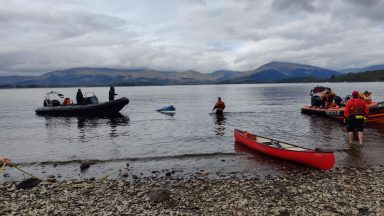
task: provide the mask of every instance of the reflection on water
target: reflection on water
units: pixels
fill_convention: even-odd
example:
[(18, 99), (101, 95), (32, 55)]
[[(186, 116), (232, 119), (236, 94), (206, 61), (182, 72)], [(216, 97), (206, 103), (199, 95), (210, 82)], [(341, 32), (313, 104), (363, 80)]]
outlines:
[(162, 115), (173, 116), (171, 117), (175, 116), (176, 113), (175, 112), (173, 113), (159, 112), (158, 113), (164, 114)]
[(223, 136), (225, 133), (225, 125), (226, 117), (223, 115), (212, 115), (214, 120), (215, 126), (214, 125), (214, 130), (215, 134), (219, 136)]
[(48, 136), (53, 138), (57, 137), (57, 132), (55, 129), (60, 128), (62, 131), (62, 133), (68, 133), (76, 120), (77, 122), (77, 126), (79, 135), (78, 136), (78, 140), (82, 143), (90, 141), (88, 136), (95, 132), (98, 132), (98, 128), (102, 128), (105, 129), (109, 127), (108, 134), (111, 138), (118, 137), (118, 127), (123, 126), (128, 126), (130, 121), (129, 117), (121, 114), (106, 117), (88, 116), (80, 116), (62, 117), (42, 116), (46, 121), (45, 125), (47, 129)]
[(365, 146), (358, 144), (352, 144), (345, 150), (346, 156), (346, 163), (351, 164), (349, 165), (360, 164), (364, 164), (367, 162), (363, 160), (365, 159), (364, 158), (362, 152), (362, 148)]

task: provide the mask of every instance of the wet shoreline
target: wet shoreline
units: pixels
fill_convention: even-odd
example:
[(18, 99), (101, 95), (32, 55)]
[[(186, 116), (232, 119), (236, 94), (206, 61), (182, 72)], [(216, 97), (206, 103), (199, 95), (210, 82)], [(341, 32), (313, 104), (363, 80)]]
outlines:
[[(256, 176), (226, 175), (216, 178), (210, 178), (207, 172), (198, 172), (186, 178), (175, 178), (172, 174), (168, 176), (146, 177), (129, 180), (123, 178), (113, 179), (98, 179), (92, 178), (79, 181), (70, 180), (55, 182), (43, 182), (30, 190), (20, 190), (16, 189), (17, 182), (9, 182), (0, 184), (0, 214), (53, 215), (72, 214), (105, 215), (248, 215), (356, 215), (384, 215), (384, 166), (380, 165), (369, 168), (338, 168), (324, 172), (311, 169), (301, 169), (293, 170), (282, 176), (274, 176), (268, 175), (263, 178)], [(157, 194), (159, 188), (164, 192)]]

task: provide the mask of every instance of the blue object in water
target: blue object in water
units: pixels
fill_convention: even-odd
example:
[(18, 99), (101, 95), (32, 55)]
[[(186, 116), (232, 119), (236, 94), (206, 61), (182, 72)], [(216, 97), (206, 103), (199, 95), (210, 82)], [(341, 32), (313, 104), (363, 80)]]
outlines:
[(172, 105), (168, 106), (167, 106), (160, 109), (158, 109), (155, 111), (167, 113), (172, 113), (176, 112), (176, 110), (174, 106)]

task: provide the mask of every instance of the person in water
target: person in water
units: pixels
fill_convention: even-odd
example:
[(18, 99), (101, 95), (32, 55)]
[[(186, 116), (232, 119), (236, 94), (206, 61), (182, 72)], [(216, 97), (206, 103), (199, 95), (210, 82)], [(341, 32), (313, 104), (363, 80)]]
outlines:
[(219, 115), (223, 115), (223, 112), (225, 108), (225, 104), (221, 99), (221, 97), (218, 97), (218, 99), (212, 111), (214, 111), (216, 108), (216, 114)]
[(109, 92), (109, 101), (113, 101), (115, 96), (118, 94), (115, 94), (115, 90), (114, 86), (111, 86)]
[(78, 89), (76, 96), (77, 105), (78, 104), (83, 104), (84, 100), (84, 99), (81, 89)]
[(359, 98), (359, 92), (357, 91), (353, 91), (352, 94), (352, 99), (348, 100), (344, 110), (344, 118), (347, 124), (347, 128), (349, 141), (350, 145), (353, 141), (354, 131), (357, 130), (358, 132), (358, 139), (360, 144), (364, 143), (363, 142), (363, 134), (365, 119), (369, 112), (368, 106), (367, 105), (364, 101)]
[(11, 160), (5, 157), (0, 156), (0, 164), (5, 164), (3, 163), (10, 164), (11, 162)]

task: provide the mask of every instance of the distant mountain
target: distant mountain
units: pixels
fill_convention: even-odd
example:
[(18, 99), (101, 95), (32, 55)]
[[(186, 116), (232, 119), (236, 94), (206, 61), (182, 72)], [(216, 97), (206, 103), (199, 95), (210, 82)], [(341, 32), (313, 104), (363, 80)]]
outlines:
[(214, 81), (214, 79), (205, 74), (190, 70), (183, 72), (174, 72), (150, 70), (146, 69), (123, 70), (104, 68), (74, 68), (63, 70), (50, 72), (39, 76), (19, 77), (0, 77), (0, 85), (8, 85), (29, 86), (33, 85), (40, 86), (73, 86), (86, 85), (90, 86), (111, 85), (158, 85), (181, 84), (191, 84), (210, 83)]
[(309, 65), (281, 62), (271, 62), (254, 70), (242, 72), (226, 70), (221, 70), (206, 74), (191, 70), (182, 72), (153, 70), (144, 68), (142, 69), (126, 69), (94, 68), (85, 67), (83, 68), (74, 68), (50, 72), (39, 76), (16, 76), (0, 77), (0, 87), (24, 87), (47, 86), (97, 86), (120, 85), (157, 85), (200, 84), (235, 83), (253, 83), (276, 82), (291, 82), (295, 80), (300, 81), (320, 79), (325, 79), (331, 77), (339, 76), (341, 74), (335, 71)]
[(371, 71), (380, 70), (384, 70), (384, 64), (379, 64), (381, 65), (374, 65), (362, 68), (348, 68), (340, 70), (340, 72), (345, 73), (353, 73), (362, 72)]
[(243, 72), (242, 72), (226, 70), (220, 70), (213, 72), (207, 75), (217, 81), (221, 81), (226, 80), (237, 78), (245, 75), (244, 74)]
[(323, 79), (328, 78), (334, 76), (338, 76), (342, 74), (339, 72), (309, 65), (298, 64), (285, 62), (270, 62), (252, 71), (245, 72), (245, 76), (226, 81), (226, 83), (251, 83), (274, 82), (278, 82), (295, 78), (307, 77)]

